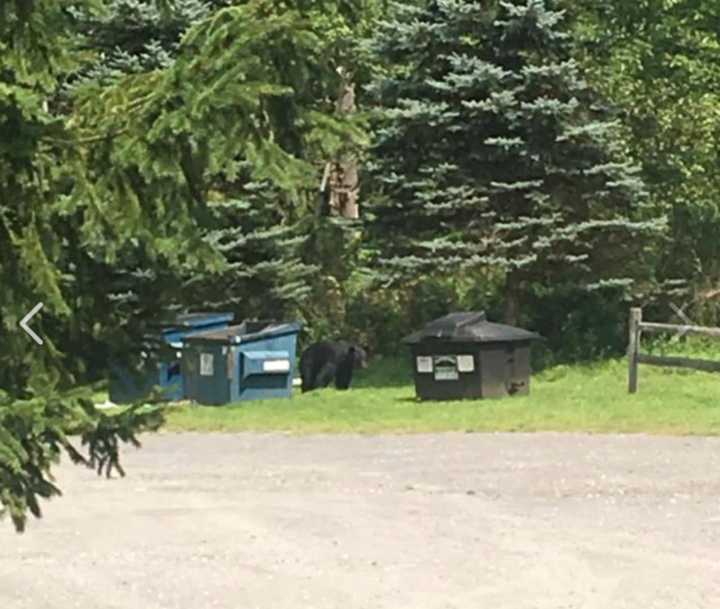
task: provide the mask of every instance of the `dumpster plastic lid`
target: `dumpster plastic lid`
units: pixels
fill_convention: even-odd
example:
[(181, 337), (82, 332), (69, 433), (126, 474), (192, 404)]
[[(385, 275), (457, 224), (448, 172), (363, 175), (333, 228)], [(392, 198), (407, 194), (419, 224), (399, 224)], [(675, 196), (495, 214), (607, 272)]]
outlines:
[(297, 333), (301, 330), (301, 324), (296, 322), (290, 323), (284, 323), (257, 321), (244, 321), (242, 324), (221, 329), (201, 333), (189, 336), (184, 340), (187, 342), (218, 342), (228, 344), (239, 344), (262, 340), (275, 336)]
[(485, 343), (539, 340), (543, 338), (536, 333), (511, 326), (489, 322), (484, 312), (455, 312), (429, 322), (423, 329), (415, 332), (404, 338), (402, 342), (406, 344), (415, 344), (429, 340), (434, 340), (456, 342), (476, 342)]

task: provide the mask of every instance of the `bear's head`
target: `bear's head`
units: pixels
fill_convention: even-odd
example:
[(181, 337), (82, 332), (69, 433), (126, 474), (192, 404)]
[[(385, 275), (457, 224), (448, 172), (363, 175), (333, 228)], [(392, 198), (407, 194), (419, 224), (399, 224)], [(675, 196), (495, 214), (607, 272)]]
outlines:
[(357, 345), (352, 345), (349, 350), (353, 358), (353, 362), (354, 368), (361, 368), (365, 369), (368, 365), (368, 356), (366, 350), (361, 347)]

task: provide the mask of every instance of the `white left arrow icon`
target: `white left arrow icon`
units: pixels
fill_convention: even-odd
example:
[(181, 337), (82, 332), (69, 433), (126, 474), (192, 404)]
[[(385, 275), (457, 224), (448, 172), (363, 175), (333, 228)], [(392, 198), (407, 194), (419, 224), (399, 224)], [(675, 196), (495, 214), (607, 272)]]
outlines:
[(37, 344), (42, 345), (44, 344), (42, 339), (28, 326), (28, 323), (32, 318), (35, 315), (42, 309), (44, 303), (39, 303), (20, 321), (19, 325)]

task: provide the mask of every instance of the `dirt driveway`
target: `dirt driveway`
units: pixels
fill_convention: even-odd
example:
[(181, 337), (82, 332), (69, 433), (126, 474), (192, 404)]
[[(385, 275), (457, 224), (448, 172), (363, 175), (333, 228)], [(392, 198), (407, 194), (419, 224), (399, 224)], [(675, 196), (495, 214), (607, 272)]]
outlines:
[(0, 526), (0, 607), (4, 609), (202, 609), (213, 607), (240, 609), (440, 609), (587, 609), (720, 608), (720, 439), (563, 435), (481, 435), (369, 436), (201, 435), (187, 434), (146, 437), (144, 450), (126, 454), (128, 479), (106, 481), (85, 470), (66, 466), (58, 474), (66, 496), (46, 506), (46, 520), (32, 523), (25, 536), (16, 536), (5, 521)]

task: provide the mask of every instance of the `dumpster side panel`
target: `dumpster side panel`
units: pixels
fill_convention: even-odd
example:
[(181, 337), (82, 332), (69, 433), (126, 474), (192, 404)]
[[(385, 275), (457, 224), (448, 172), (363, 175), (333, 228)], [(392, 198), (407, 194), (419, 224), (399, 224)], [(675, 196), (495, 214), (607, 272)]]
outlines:
[(126, 404), (138, 401), (149, 395), (155, 385), (161, 385), (161, 378), (158, 371), (147, 371), (139, 373), (132, 372), (126, 368), (119, 366), (111, 366), (109, 384), (109, 397), (110, 401), (116, 404)]
[(482, 384), (482, 398), (496, 398), (508, 396), (507, 385), (509, 381), (514, 349), (511, 345), (507, 346), (503, 344), (489, 344), (482, 347), (481, 352)]
[(184, 395), (184, 387), (180, 360), (168, 360), (161, 363), (159, 368), (160, 384), (163, 390), (163, 394), (168, 401), (178, 401), (183, 399)]
[(175, 359), (176, 355), (174, 350), (167, 349), (161, 349), (157, 356), (156, 365), (149, 364), (147, 369), (137, 372), (130, 371), (125, 366), (111, 365), (110, 369), (109, 390), (109, 400), (117, 404), (124, 404), (136, 402), (148, 397), (155, 387), (159, 387), (165, 400), (171, 401), (180, 400), (184, 395), (182, 375), (180, 368), (180, 361)]
[(528, 395), (530, 390), (531, 367), (530, 364), (530, 347), (529, 343), (520, 343), (515, 345), (514, 356), (510, 373), (509, 389), (515, 395)]

